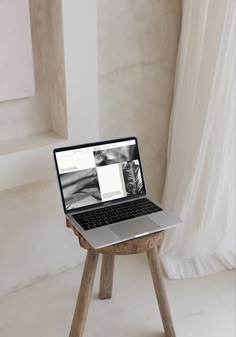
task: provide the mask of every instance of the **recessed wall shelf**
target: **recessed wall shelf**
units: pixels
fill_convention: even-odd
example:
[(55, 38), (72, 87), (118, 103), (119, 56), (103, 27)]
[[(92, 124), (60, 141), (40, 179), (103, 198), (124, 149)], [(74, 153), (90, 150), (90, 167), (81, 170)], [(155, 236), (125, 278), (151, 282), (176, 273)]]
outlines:
[[(0, 161), (1, 167), (4, 171), (0, 180), (0, 190), (20, 184), (24, 183), (24, 175), (18, 173), (25, 170), (25, 159), (27, 162), (27, 171), (31, 172), (39, 160), (44, 159), (42, 150), (46, 153), (54, 147), (54, 144), (65, 141), (68, 137), (68, 130), (66, 100), (63, 29), (62, 6), (62, 1), (34, 0), (29, 0), (30, 6), (30, 12), (33, 56), (36, 93), (34, 97), (2, 102), (0, 104)], [(37, 179), (37, 176), (32, 171), (31, 176), (31, 180)], [(14, 174), (14, 185), (11, 181)], [(21, 181), (16, 180), (18, 175)]]
[(63, 141), (61, 137), (58, 136), (54, 133), (49, 131), (49, 132), (44, 133), (39, 135), (35, 135), (22, 137), (16, 140), (16, 139), (7, 140), (3, 141), (0, 142), (0, 156), (5, 155), (13, 154), (17, 152), (26, 151), (34, 149), (36, 150), (38, 148), (47, 146), (51, 144), (55, 144), (59, 143)]

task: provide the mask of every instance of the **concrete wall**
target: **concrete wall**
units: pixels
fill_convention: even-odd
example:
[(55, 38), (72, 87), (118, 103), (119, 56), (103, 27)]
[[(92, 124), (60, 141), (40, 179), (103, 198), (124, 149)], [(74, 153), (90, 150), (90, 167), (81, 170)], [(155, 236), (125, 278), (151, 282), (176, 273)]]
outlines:
[(114, 1), (106, 0), (98, 0), (98, 60), (99, 82), (99, 106), (100, 138), (109, 138), (133, 135), (138, 136), (147, 184), (147, 191), (158, 200), (161, 199), (165, 175), (167, 142), (169, 121), (172, 102), (176, 59), (180, 28), (181, 10), (181, 0), (163, 0), (118, 0)]
[[(83, 142), (110, 137), (115, 137), (135, 134), (140, 137), (142, 154), (150, 192), (158, 198), (161, 194), (163, 179), (165, 170), (166, 144), (169, 116), (172, 99), (175, 62), (180, 20), (180, 2), (168, 0), (147, 0), (123, 1), (95, 0), (63, 0), (63, 14), (68, 131), (68, 140), (61, 141), (60, 145)], [(76, 265), (84, 260), (84, 251), (78, 247), (77, 240), (65, 226), (63, 213), (51, 155), (52, 143), (49, 147), (41, 147), (40, 151), (45, 153), (46, 163), (34, 157), (34, 164), (40, 167), (38, 177), (42, 180), (0, 191), (0, 209), (1, 213), (0, 230), (0, 296), (38, 281), (54, 273)], [(0, 174), (19, 174), (14, 170), (15, 160), (11, 159), (8, 166), (1, 166)], [(26, 154), (28, 150), (17, 151), (17, 160), (21, 160), (27, 167), (20, 173), (28, 176)], [(97, 92), (99, 88), (99, 115), (98, 113)], [(47, 174), (51, 176), (50, 180), (44, 179)], [(99, 77), (97, 71), (97, 59), (99, 64)]]
[[(52, 274), (76, 265), (84, 260), (84, 252), (79, 247), (77, 240), (70, 230), (66, 228), (54, 167), (52, 153), (53, 147), (90, 141), (98, 138), (97, 95), (97, 23), (96, 0), (63, 0), (63, 16), (65, 55), (65, 63), (67, 99), (68, 139), (54, 144), (40, 147), (39, 156), (32, 155), (35, 151), (26, 144), (23, 150), (16, 153), (2, 156), (3, 165), (0, 165), (0, 175), (8, 178), (12, 175), (16, 185), (18, 185), (18, 178), (22, 176), (22, 184), (33, 176), (34, 180), (38, 177), (42, 180), (0, 191), (0, 211), (1, 215), (0, 226), (0, 296), (38, 281)], [(3, 103), (9, 105), (11, 111), (18, 109), (18, 101)], [(30, 159), (38, 172), (29, 172)], [(17, 163), (21, 160), (23, 169), (19, 171)], [(50, 180), (45, 179), (48, 175)]]

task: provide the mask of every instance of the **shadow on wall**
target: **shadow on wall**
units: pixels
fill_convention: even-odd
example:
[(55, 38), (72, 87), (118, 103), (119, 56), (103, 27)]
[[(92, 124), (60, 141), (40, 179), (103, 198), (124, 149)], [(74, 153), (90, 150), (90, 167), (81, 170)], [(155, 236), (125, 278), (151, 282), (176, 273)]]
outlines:
[(161, 200), (165, 176), (168, 129), (173, 96), (173, 88), (181, 19), (181, 1), (170, 2), (166, 1), (103, 1), (98, 2), (98, 52), (99, 92), (99, 108), (100, 138), (103, 139), (127, 136), (137, 136), (140, 144), (141, 157), (144, 163), (144, 172), (147, 184), (147, 191), (154, 197)]

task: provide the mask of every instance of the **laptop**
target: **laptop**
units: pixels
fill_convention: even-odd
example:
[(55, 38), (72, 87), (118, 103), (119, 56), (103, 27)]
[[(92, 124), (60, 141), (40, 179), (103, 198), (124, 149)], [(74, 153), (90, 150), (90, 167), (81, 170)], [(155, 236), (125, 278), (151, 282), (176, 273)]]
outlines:
[(124, 241), (167, 229), (182, 223), (183, 221), (162, 207), (159, 203), (152, 200), (146, 196), (146, 191), (140, 158), (137, 140), (135, 137), (125, 138), (93, 143), (54, 149), (54, 157), (63, 206), (65, 214), (69, 221), (94, 248), (100, 248)]

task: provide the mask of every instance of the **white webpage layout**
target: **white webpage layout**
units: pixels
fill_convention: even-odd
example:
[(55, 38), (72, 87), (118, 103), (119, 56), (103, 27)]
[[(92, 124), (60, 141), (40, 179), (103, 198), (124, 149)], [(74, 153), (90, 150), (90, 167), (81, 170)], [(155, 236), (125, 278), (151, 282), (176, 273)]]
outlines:
[(113, 164), (105, 166), (97, 167), (98, 180), (99, 182), (101, 193), (102, 199), (103, 201), (107, 201), (118, 198), (124, 197), (127, 195), (122, 170), (121, 163), (116, 163), (118, 164)]
[(136, 144), (135, 140), (131, 140), (127, 141), (123, 141), (115, 143), (108, 144), (89, 147), (78, 149), (56, 152), (56, 155), (59, 173), (60, 176), (68, 173), (85, 170), (92, 169), (96, 169), (96, 172), (100, 189), (101, 197), (101, 201), (103, 202), (115, 199), (120, 198), (126, 197), (127, 195), (122, 168), (122, 164), (126, 161), (111, 164), (101, 165), (96, 164), (94, 152), (118, 148), (125, 147)]

